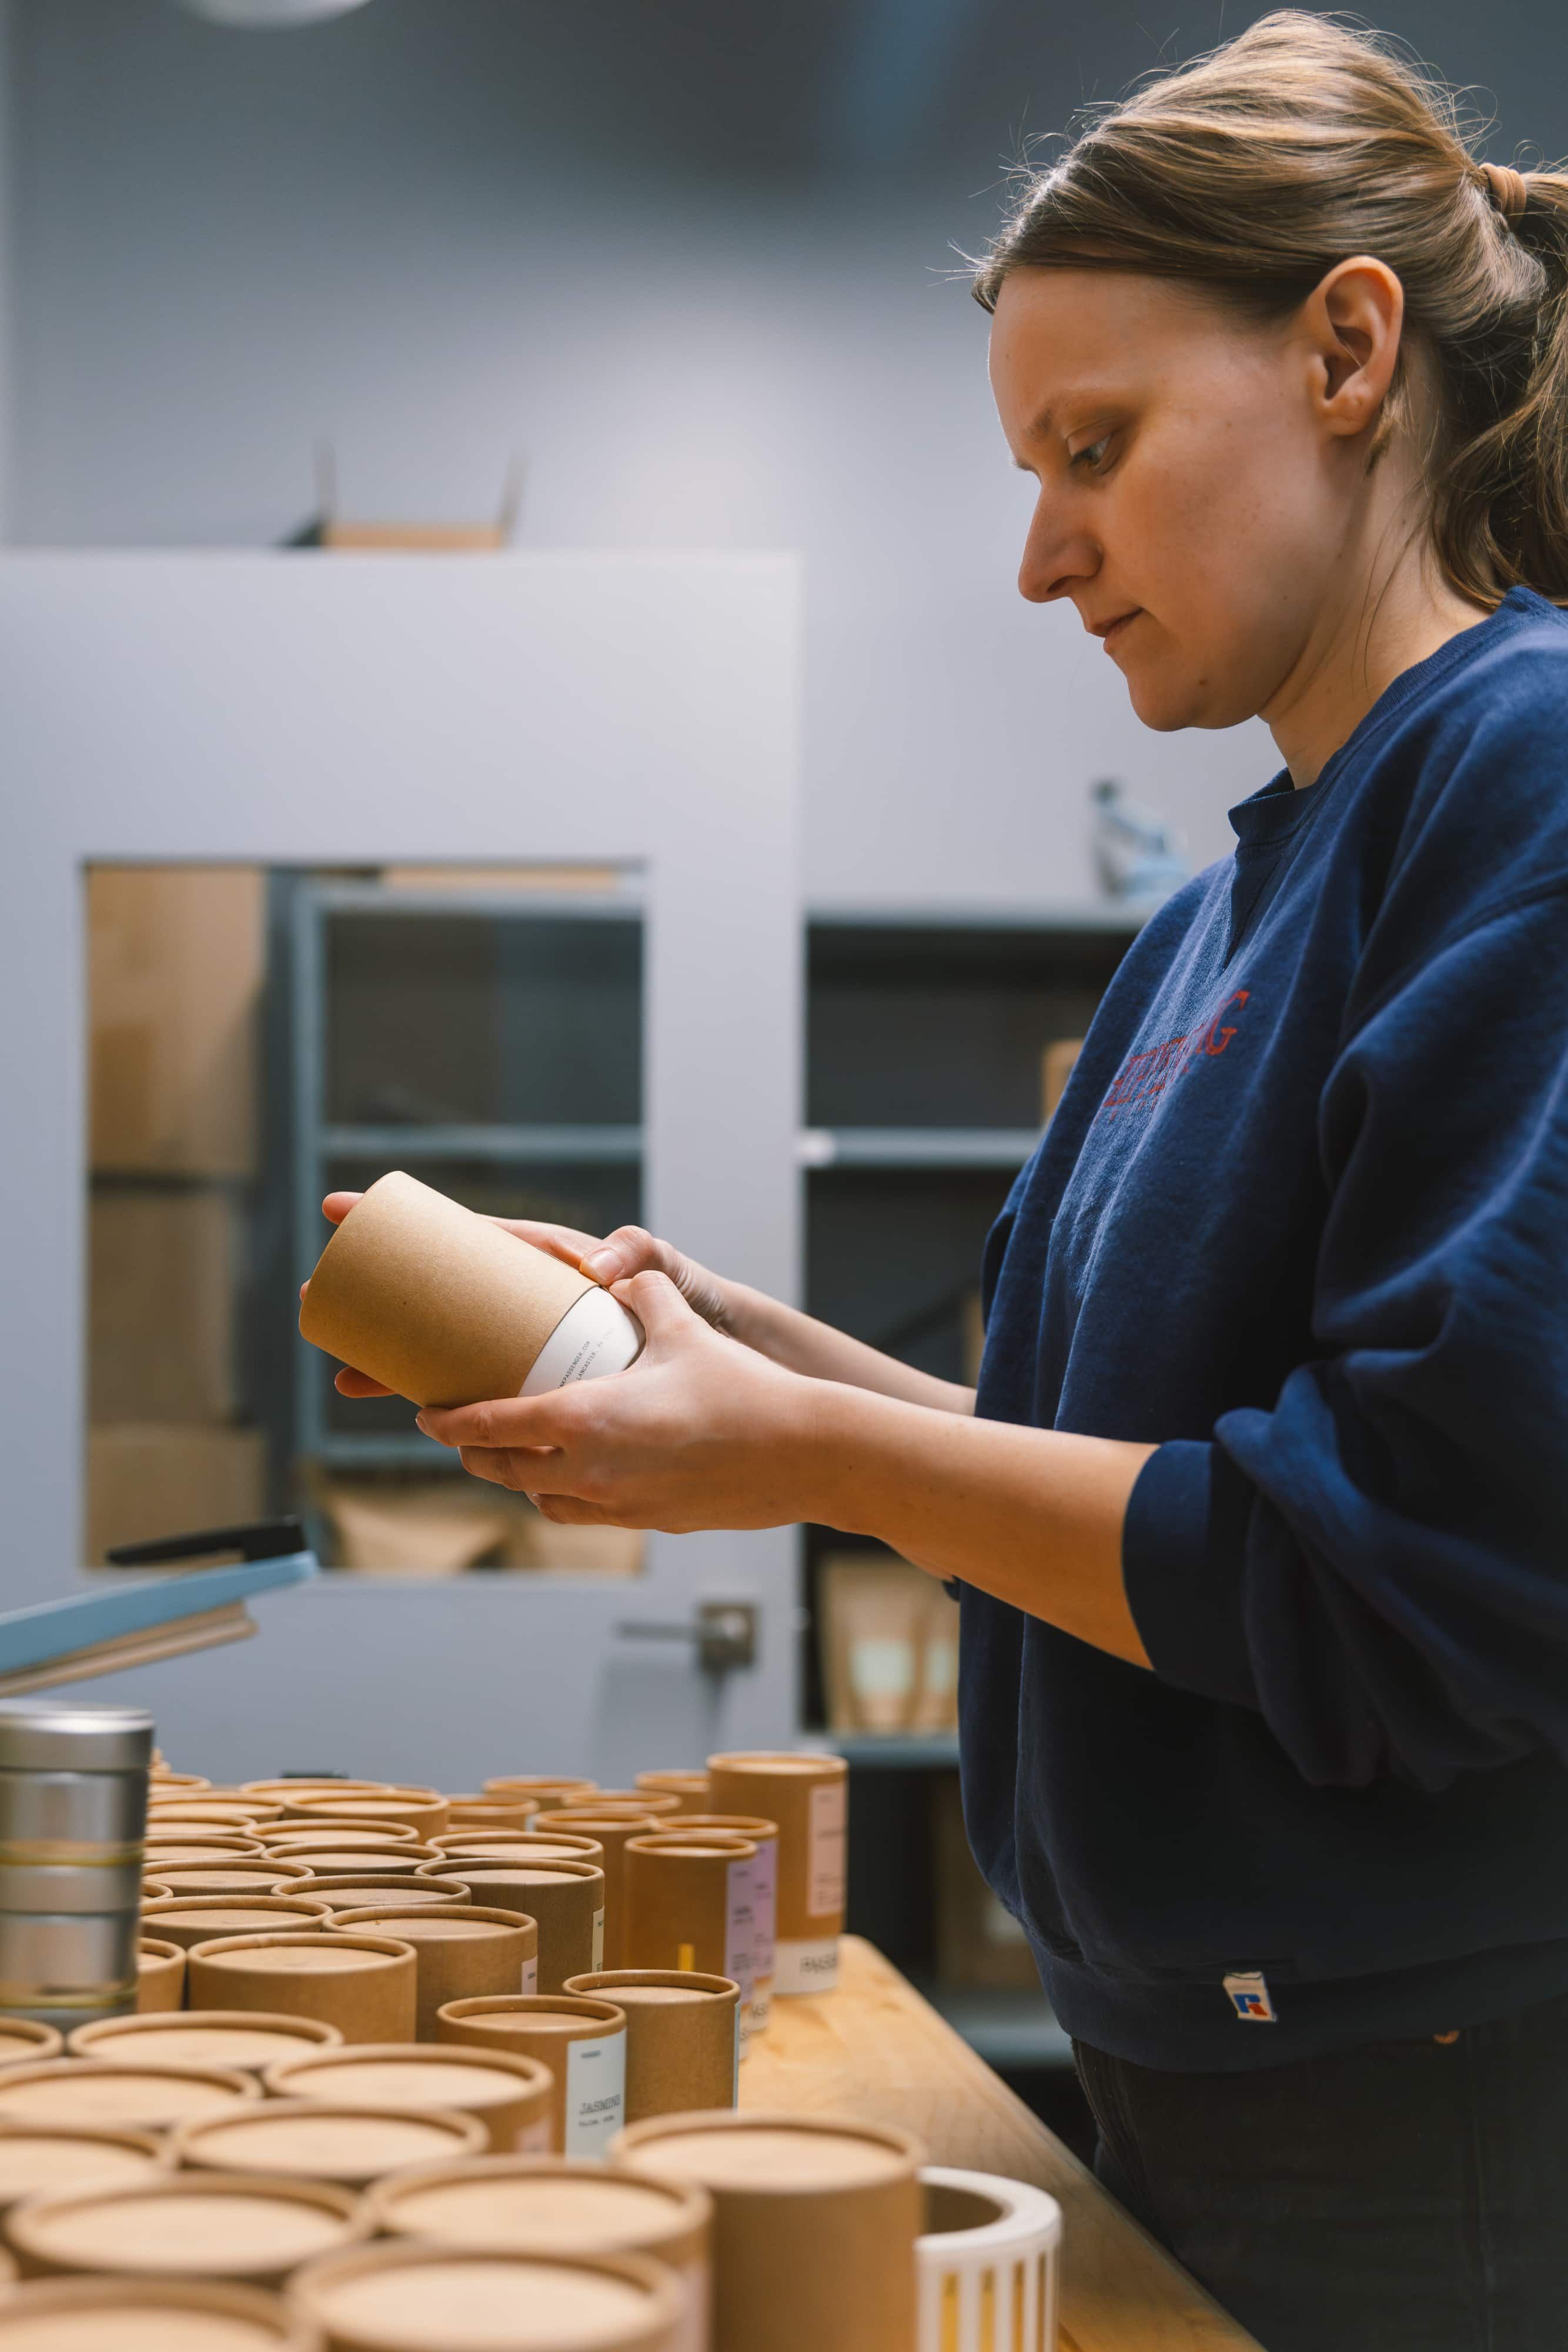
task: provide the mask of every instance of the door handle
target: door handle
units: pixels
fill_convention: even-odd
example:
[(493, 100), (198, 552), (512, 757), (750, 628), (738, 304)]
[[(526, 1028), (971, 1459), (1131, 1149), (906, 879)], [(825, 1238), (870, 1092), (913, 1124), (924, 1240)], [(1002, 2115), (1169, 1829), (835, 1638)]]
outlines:
[(751, 1601), (707, 1601), (699, 1603), (690, 1622), (622, 1621), (615, 1629), (619, 1635), (632, 1639), (691, 1642), (695, 1644), (697, 1663), (704, 1672), (718, 1675), (756, 1664), (758, 1610)]

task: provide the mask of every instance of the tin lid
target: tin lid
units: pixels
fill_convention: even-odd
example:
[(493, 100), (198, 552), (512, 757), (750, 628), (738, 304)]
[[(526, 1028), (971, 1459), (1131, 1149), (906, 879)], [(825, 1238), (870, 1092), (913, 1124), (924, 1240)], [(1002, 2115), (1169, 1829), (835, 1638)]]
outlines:
[(657, 2263), (638, 2255), (504, 2253), (403, 2242), (356, 2249), (314, 2264), (293, 2284), (296, 2300), (335, 2343), (392, 2352), (650, 2352), (670, 2341), (685, 2304), (681, 2284)]
[(0, 2315), (0, 2344), (6, 2352), (320, 2352), (316, 2329), (291, 2313), (278, 2296), (262, 2289), (172, 2280), (97, 2279), (82, 2277), (31, 2281), (5, 2296)]
[(665, 2252), (705, 2232), (711, 2220), (711, 2200), (697, 2184), (617, 2171), (600, 2162), (558, 2157), (501, 2154), (431, 2166), (380, 2186), (374, 2196), (374, 2226), (387, 2235), (423, 2237), (444, 2243), (565, 2252)]
[(6, 2227), (24, 2258), (67, 2270), (245, 2277), (281, 2273), (361, 2233), (351, 2195), (322, 2182), (193, 2173), (162, 2175), (110, 2189), (93, 2185), (33, 2200), (12, 2212)]
[(0, 1703), (0, 1769), (23, 1770), (148, 1771), (151, 1762), (154, 1723), (144, 1710), (128, 1707)]

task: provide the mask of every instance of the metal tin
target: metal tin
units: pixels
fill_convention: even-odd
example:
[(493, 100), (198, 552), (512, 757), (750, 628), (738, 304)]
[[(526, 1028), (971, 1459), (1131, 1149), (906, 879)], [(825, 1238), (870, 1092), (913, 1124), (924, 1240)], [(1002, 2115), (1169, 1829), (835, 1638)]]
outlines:
[(13, 2008), (29, 2003), (40, 1990), (73, 1993), (93, 1991), (109, 1998), (115, 1989), (136, 1982), (140, 1922), (134, 1916), (0, 1916), (0, 2005)]
[(143, 1837), (147, 1811), (145, 1777), (134, 1773), (30, 1771), (0, 1768), (0, 1849), (67, 1849), (70, 1851), (30, 1852), (26, 1859), (64, 1860), (92, 1857), (91, 1848), (124, 1849), (138, 1846)]
[(0, 1703), (0, 1771), (139, 1772), (144, 1782), (151, 1766), (153, 1726), (152, 1717), (140, 1709), (67, 1704), (34, 1706)]
[(142, 1866), (138, 1857), (114, 1862), (44, 1864), (11, 1860), (0, 1849), (0, 1915), (137, 1915), (141, 1900)]

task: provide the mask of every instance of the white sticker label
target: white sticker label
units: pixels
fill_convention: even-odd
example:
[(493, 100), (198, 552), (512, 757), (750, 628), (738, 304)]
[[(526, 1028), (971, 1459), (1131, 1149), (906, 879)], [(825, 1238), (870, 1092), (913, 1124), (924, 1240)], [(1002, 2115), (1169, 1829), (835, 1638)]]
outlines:
[(565, 2103), (564, 2152), (568, 2157), (601, 2156), (622, 2126), (624, 2103), (625, 2035), (623, 2031), (604, 2037), (574, 2041), (568, 2045)]
[(740, 1987), (740, 2008), (742, 2012), (748, 2011), (753, 1990), (755, 1938), (751, 1863), (745, 1858), (729, 1864), (727, 1874), (727, 1918), (724, 1973)]
[(521, 2154), (549, 2153), (550, 2131), (548, 2118), (540, 2118), (521, 2127), (514, 2138), (514, 2151)]
[(732, 2070), (732, 2105), (738, 2105), (738, 2072), (742, 2053), (741, 2018), (741, 2007), (737, 2004), (734, 2017), (734, 2050)]
[(591, 1966), (590, 1973), (596, 1973), (601, 1970), (603, 1963), (604, 1927), (604, 1910), (599, 1909), (593, 1916), (591, 1937)]
[(776, 1901), (778, 1840), (772, 1837), (758, 1839), (756, 1857), (752, 1865), (752, 1903), (754, 1927), (754, 1979), (759, 1986), (768, 1984), (774, 1973), (777, 1906)]
[(538, 1989), (538, 1959), (536, 1955), (524, 1959), (521, 1965), (519, 1991), (525, 1995), (536, 1995)]
[(833, 1990), (837, 1981), (839, 1948), (837, 1937), (821, 1939), (800, 1940), (780, 1939), (777, 1948), (774, 1991), (780, 1996), (795, 1996)]
[(841, 1913), (844, 1905), (847, 1816), (846, 1780), (841, 1778), (814, 1785), (810, 1793), (806, 1909), (809, 1916), (821, 1917)]

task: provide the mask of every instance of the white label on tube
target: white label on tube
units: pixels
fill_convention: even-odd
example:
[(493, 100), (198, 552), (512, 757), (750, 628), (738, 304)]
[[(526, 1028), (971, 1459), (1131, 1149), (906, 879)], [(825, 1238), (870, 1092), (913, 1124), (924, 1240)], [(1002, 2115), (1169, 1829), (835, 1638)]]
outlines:
[(538, 1989), (538, 1962), (537, 1955), (524, 1959), (521, 1965), (519, 1992), (525, 1995), (536, 1995)]
[(821, 1939), (780, 1939), (777, 1945), (774, 1991), (782, 1997), (824, 1992), (833, 1990), (837, 1980), (839, 1948), (837, 1937)]
[(608, 1292), (596, 1286), (583, 1293), (550, 1334), (524, 1382), (519, 1394), (530, 1397), (585, 1380), (622, 1371), (634, 1362), (644, 1342), (641, 1326)]
[(549, 2154), (550, 2132), (548, 2118), (540, 2118), (520, 2127), (514, 2139), (514, 2151), (522, 2154)]
[(591, 1973), (597, 1973), (602, 1969), (604, 1937), (604, 1912), (601, 1908), (593, 1916), (591, 1937), (591, 1950), (592, 1954)]
[(734, 2014), (734, 2043), (732, 2071), (732, 2105), (738, 2105), (738, 2070), (742, 2053), (741, 2043), (741, 2011), (738, 2002)]
[(709, 2265), (699, 2260), (681, 2273), (687, 2288), (685, 2314), (675, 2340), (682, 2352), (706, 2352), (710, 2342), (711, 2286)]
[(754, 1926), (754, 1978), (764, 1984), (774, 1975), (776, 1925), (777, 1838), (758, 1838), (752, 1870), (752, 1901)]
[(605, 2154), (609, 2143), (622, 2128), (624, 2104), (625, 2034), (623, 2031), (600, 2038), (576, 2040), (568, 2044), (565, 2102), (564, 2153), (570, 2157), (597, 2157)]
[(810, 1793), (806, 1912), (810, 1916), (820, 1917), (841, 1913), (844, 1906), (847, 1813), (846, 1780), (843, 1777), (814, 1785)]
[(727, 1874), (727, 1922), (724, 1973), (740, 1986), (742, 2009), (750, 2003), (755, 1970), (755, 1937), (751, 1864), (744, 1858), (729, 1864)]

